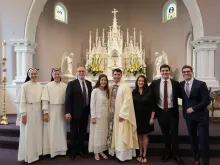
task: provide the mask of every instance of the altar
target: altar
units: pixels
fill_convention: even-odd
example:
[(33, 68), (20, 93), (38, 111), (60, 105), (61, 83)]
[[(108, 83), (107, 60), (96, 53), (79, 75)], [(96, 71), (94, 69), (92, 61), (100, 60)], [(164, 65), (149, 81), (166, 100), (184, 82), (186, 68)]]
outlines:
[(107, 75), (110, 82), (113, 80), (113, 71), (116, 67), (122, 70), (124, 79), (129, 83), (134, 83), (138, 75), (147, 73), (146, 72), (145, 55), (145, 51), (142, 47), (142, 35), (140, 30), (138, 38), (136, 35), (136, 28), (133, 29), (133, 35), (129, 35), (129, 31), (128, 27), (127, 29), (124, 42), (124, 36), (120, 26), (118, 26), (117, 19), (116, 15), (118, 11), (115, 9), (112, 11), (113, 15), (113, 22), (112, 26), (109, 26), (109, 30), (107, 33), (107, 41), (105, 34), (105, 29), (102, 29), (101, 36), (99, 35), (99, 31), (100, 30), (96, 29), (95, 37), (95, 41), (93, 43), (92, 37), (92, 33), (90, 30), (89, 37), (89, 47), (86, 53), (86, 64), (85, 66), (88, 72), (87, 77), (88, 80), (95, 82), (98, 80), (99, 75), (103, 73)]

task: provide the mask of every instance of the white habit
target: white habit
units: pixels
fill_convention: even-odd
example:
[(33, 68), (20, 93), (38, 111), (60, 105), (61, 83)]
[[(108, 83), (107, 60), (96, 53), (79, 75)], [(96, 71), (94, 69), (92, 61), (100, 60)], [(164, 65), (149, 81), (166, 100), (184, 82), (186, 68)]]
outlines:
[(65, 83), (61, 82), (57, 83), (53, 81), (45, 85), (42, 96), (43, 107), (42, 107), (44, 115), (46, 113), (50, 114), (49, 115), (49, 122), (44, 122), (43, 139), (43, 155), (50, 154), (52, 158), (58, 155), (66, 155), (67, 147), (66, 131), (66, 127), (64, 107), (64, 103), (67, 85)]
[(19, 109), (22, 116), (27, 115), (27, 121), (26, 125), (23, 124), (21, 119), (20, 126), (20, 135), (19, 144), (18, 157), (18, 161), (24, 161), (30, 163), (31, 163), (39, 159), (39, 156), (42, 155), (42, 136), (43, 138), (42, 132), (43, 124), (41, 106), (42, 85), (40, 83), (36, 82), (28, 81), (22, 85), (19, 97), (16, 102), (19, 103)]

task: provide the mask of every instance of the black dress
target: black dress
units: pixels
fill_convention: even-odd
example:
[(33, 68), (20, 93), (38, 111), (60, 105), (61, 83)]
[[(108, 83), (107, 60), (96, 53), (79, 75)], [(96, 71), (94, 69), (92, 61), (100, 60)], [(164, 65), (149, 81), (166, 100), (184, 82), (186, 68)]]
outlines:
[(147, 134), (153, 131), (154, 129), (154, 125), (150, 125), (149, 122), (151, 117), (152, 109), (150, 98), (150, 90), (148, 86), (147, 89), (144, 89), (141, 95), (137, 89), (134, 89), (132, 93), (133, 97), (134, 106), (136, 118), (137, 128), (137, 134)]

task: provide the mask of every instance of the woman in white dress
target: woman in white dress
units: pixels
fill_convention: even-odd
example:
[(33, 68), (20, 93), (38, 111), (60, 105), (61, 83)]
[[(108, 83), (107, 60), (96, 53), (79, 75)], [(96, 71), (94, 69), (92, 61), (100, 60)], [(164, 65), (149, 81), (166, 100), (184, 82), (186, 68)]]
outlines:
[(92, 92), (91, 97), (91, 101), (90, 105), (91, 113), (90, 132), (89, 139), (89, 152), (93, 152), (95, 155), (95, 160), (100, 160), (100, 155), (105, 159), (109, 158), (102, 152), (106, 150), (107, 150), (107, 146), (106, 141), (107, 143), (108, 125), (108, 99), (109, 95), (108, 86), (108, 79), (106, 75), (102, 74), (103, 75), (100, 75), (98, 80)]

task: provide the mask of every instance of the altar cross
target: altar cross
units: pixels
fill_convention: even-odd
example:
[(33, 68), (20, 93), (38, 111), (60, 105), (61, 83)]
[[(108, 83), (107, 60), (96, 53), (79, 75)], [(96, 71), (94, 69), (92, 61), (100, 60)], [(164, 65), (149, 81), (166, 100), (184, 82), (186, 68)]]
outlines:
[(115, 9), (111, 12), (114, 14), (114, 18), (116, 18), (116, 13), (119, 12)]

